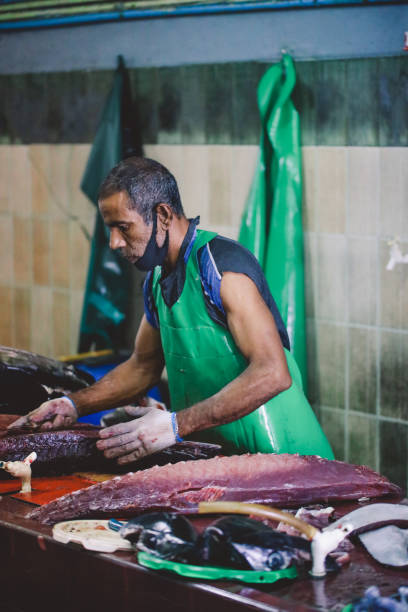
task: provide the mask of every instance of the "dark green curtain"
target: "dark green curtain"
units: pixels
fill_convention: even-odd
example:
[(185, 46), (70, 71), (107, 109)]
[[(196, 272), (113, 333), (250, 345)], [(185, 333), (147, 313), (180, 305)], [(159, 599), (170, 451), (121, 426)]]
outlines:
[(271, 67), (263, 76), (258, 87), (258, 103), (262, 127), (259, 158), (255, 174), (242, 220), (239, 241), (255, 254), (263, 269), (271, 291), (287, 327), (291, 343), (291, 348), (301, 371), (305, 388), (307, 383), (306, 339), (305, 328), (304, 277), (302, 215), (302, 194), (300, 128), (299, 117), (291, 98), (296, 81), (295, 68), (291, 57), (285, 53), (281, 62)]
[[(105, 348), (120, 349), (124, 341), (123, 334), (130, 280), (130, 269), (129, 264), (109, 248), (109, 233), (103, 222), (100, 214), (97, 210), (95, 227), (91, 251), (80, 329), (79, 352)], [(106, 101), (81, 184), (81, 189), (94, 204), (98, 207), (98, 194), (101, 183), (111, 169), (122, 159), (131, 155), (142, 154), (131, 96), (129, 77), (122, 56), (118, 57), (118, 65), (111, 90)]]

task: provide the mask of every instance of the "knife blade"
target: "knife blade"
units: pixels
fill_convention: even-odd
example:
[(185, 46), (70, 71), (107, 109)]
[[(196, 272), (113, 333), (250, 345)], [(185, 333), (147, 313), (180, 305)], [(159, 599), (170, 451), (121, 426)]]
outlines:
[(401, 522), (408, 522), (408, 505), (398, 504), (376, 503), (363, 506), (343, 516), (323, 529), (323, 531), (330, 531), (341, 527), (347, 523), (352, 525), (352, 531), (362, 531), (367, 527), (375, 525), (383, 525), (388, 523)]

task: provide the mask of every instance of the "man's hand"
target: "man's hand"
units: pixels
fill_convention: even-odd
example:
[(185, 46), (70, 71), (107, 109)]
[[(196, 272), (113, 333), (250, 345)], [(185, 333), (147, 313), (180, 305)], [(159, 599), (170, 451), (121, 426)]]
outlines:
[(42, 404), (36, 409), (30, 412), (12, 423), (7, 429), (10, 430), (21, 428), (38, 429), (42, 431), (60, 428), (69, 426), (77, 421), (78, 415), (77, 411), (72, 401), (66, 397), (62, 397), (47, 401)]
[(118, 458), (118, 464), (124, 464), (129, 463), (173, 445), (176, 443), (176, 437), (172, 422), (172, 413), (148, 406), (144, 407), (136, 407), (128, 406), (124, 409), (129, 414), (140, 417), (126, 423), (122, 423), (101, 430), (99, 435), (102, 439), (97, 442), (98, 449), (103, 450), (106, 458)]

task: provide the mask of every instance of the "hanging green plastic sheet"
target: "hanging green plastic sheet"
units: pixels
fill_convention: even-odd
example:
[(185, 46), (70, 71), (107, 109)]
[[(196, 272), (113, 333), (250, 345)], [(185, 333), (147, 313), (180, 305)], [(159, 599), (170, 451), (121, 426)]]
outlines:
[[(129, 264), (109, 248), (109, 233), (98, 210), (95, 226), (80, 328), (79, 353), (92, 349), (119, 348), (123, 341), (122, 335), (130, 280)], [(97, 207), (98, 203), (98, 191), (103, 180), (111, 169), (123, 158), (137, 151), (133, 149), (131, 141), (134, 137), (134, 128), (131, 122), (131, 100), (128, 76), (122, 57), (120, 55), (112, 88), (106, 102), (87, 164), (81, 183), (81, 189)]]
[(258, 163), (243, 217), (239, 237), (239, 241), (255, 254), (262, 267), (271, 291), (287, 327), (292, 350), (302, 375), (305, 391), (307, 379), (304, 291), (303, 238), (301, 209), (302, 194), (300, 132), (299, 116), (291, 99), (296, 77), (293, 61), (289, 55), (284, 54), (281, 62), (271, 67), (263, 76), (258, 87), (258, 99), (262, 128)]

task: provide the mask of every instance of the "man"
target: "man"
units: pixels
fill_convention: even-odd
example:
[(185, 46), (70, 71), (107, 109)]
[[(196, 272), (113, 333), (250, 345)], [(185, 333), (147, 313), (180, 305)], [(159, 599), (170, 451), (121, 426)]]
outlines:
[(144, 285), (145, 313), (138, 331), (132, 356), (92, 386), (60, 399), (48, 401), (15, 423), (46, 429), (69, 425), (82, 415), (135, 402), (157, 383), (165, 364), (167, 369), (172, 413), (155, 408), (126, 407), (128, 414), (139, 418), (103, 429), (97, 444), (107, 457), (126, 463), (169, 446), (186, 437), (222, 443), (224, 453), (251, 452), (283, 452), (319, 455), (333, 459), (332, 451), (302, 390), (301, 376), (289, 349), (289, 341), (286, 330), (258, 263), (251, 253), (235, 242), (197, 228), (198, 219), (188, 220), (184, 215), (176, 181), (168, 170), (153, 160), (133, 157), (121, 162), (108, 175), (100, 189), (99, 206), (103, 219), (110, 232), (110, 246), (139, 268), (148, 271)]

